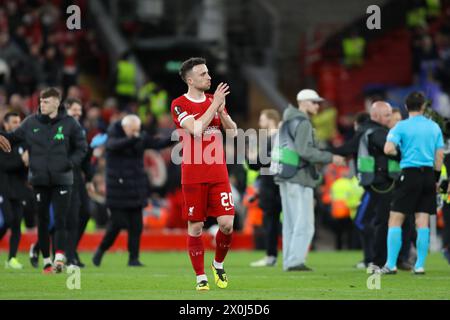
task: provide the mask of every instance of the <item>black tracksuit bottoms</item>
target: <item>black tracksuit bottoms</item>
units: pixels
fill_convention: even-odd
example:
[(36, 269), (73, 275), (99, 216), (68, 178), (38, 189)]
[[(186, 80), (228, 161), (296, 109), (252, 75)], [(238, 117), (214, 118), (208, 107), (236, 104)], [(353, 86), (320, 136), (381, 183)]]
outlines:
[(8, 229), (11, 229), (11, 233), (9, 243), (9, 256), (8, 260), (16, 256), (21, 236), (21, 231), (20, 226), (23, 215), (23, 209), (24, 207), (21, 200), (11, 199), (6, 198), (0, 195), (0, 213), (3, 217), (3, 224), (0, 228), (0, 241), (6, 233)]
[(137, 208), (110, 208), (111, 215), (105, 235), (100, 245), (100, 250), (104, 252), (108, 250), (113, 244), (122, 229), (128, 229), (128, 239), (129, 261), (136, 260), (139, 258), (140, 237), (143, 229), (143, 219), (142, 206)]
[(67, 230), (66, 221), (71, 200), (71, 186), (35, 186), (34, 191), (38, 214), (38, 238), (39, 246), (44, 258), (50, 257), (50, 234), (49, 230), (50, 214), (50, 204), (53, 207), (55, 223), (54, 222), (55, 238), (54, 248), (56, 253), (61, 252), (65, 252), (66, 246)]

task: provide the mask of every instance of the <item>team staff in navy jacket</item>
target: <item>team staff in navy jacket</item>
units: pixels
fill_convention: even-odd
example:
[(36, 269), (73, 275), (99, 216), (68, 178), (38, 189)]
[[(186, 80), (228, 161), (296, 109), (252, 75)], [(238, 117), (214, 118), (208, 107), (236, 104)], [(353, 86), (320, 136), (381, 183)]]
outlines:
[(148, 177), (144, 169), (144, 153), (146, 149), (162, 149), (172, 144), (170, 137), (159, 139), (153, 137), (141, 130), (141, 120), (135, 115), (127, 115), (120, 121), (111, 124), (108, 130), (108, 139), (106, 143), (106, 204), (111, 214), (106, 233), (100, 245), (93, 258), (93, 263), (99, 267), (103, 255), (114, 242), (121, 229), (126, 228), (129, 234), (128, 247), (130, 255), (128, 266), (140, 266), (139, 257), (139, 244), (142, 231), (142, 209), (146, 206), (149, 193), (149, 184)]

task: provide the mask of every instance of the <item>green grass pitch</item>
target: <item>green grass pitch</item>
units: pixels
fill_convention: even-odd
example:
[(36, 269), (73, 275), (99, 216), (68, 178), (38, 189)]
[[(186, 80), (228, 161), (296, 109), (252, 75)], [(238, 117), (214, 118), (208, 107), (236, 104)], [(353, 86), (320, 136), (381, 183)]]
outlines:
[[(450, 267), (439, 253), (429, 254), (426, 267), (427, 274), (423, 276), (414, 276), (409, 272), (401, 271), (395, 276), (381, 276), (381, 290), (367, 290), (367, 275), (364, 270), (358, 270), (352, 267), (361, 257), (361, 252), (311, 252), (307, 263), (315, 270), (309, 273), (299, 272), (282, 272), (280, 260), (275, 268), (249, 268), (250, 262), (263, 256), (263, 252), (230, 252), (225, 262), (225, 266), (229, 279), (228, 289), (220, 289), (215, 286), (209, 265), (213, 256), (212, 252), (206, 252), (205, 265), (211, 288), (209, 292), (195, 292), (195, 278), (186, 252), (141, 253), (141, 260), (146, 266), (141, 268), (127, 268), (127, 253), (106, 253), (100, 268), (94, 267), (91, 261), (92, 254), (84, 253), (80, 256), (88, 266), (81, 270), (81, 289), (69, 290), (66, 285), (69, 274), (42, 275), (40, 269), (34, 269), (29, 265), (27, 254), (20, 254), (18, 258), (26, 267), (22, 270), (11, 270), (0, 267), (0, 299), (152, 299), (163, 300), (208, 299), (216, 300), (279, 299), (285, 300), (294, 299), (450, 299)], [(0, 252), (0, 261), (6, 261), (6, 252)]]

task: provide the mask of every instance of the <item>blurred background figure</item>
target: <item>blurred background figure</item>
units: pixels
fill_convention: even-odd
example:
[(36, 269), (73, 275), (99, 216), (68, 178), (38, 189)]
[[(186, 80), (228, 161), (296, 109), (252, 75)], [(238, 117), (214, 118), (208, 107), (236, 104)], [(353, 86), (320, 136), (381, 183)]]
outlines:
[[(252, 267), (275, 266), (277, 261), (278, 253), (278, 241), (281, 234), (281, 224), (280, 220), (281, 208), (281, 199), (279, 190), (279, 186), (275, 184), (273, 175), (266, 170), (261, 170), (257, 183), (258, 187), (256, 196), (259, 201), (259, 207), (264, 211), (263, 225), (264, 223), (266, 256), (263, 258), (250, 264)], [(251, 169), (256, 170), (270, 167), (270, 162), (265, 164), (261, 163), (261, 159), (260, 155), (266, 156), (266, 159), (270, 159), (270, 154), (272, 149), (273, 139), (278, 130), (281, 119), (279, 112), (274, 109), (266, 109), (261, 112), (259, 119), (259, 134), (260, 141), (267, 141), (266, 147), (260, 146), (259, 150), (248, 155), (248, 165)]]
[[(23, 265), (16, 258), (17, 253), (21, 236), (21, 223), (26, 202), (29, 201), (32, 191), (28, 184), (27, 180), (29, 161), (29, 157), (26, 143), (22, 142), (13, 145), (10, 154), (0, 150), (0, 209), (1, 213), (0, 224), (0, 238), (1, 240), (9, 228), (11, 231), (9, 242), (9, 254), (8, 259), (5, 263), (6, 268), (18, 269), (22, 269)], [(4, 131), (10, 133), (19, 127), (21, 123), (21, 119), (18, 113), (10, 112), (5, 115), (3, 120)]]

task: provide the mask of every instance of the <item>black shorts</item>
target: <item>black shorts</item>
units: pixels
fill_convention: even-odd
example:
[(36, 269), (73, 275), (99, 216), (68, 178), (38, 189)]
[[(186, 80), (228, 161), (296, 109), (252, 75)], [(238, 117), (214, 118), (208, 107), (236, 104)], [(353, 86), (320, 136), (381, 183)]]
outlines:
[(397, 180), (394, 192), (391, 206), (391, 210), (405, 214), (413, 214), (418, 212), (422, 212), (430, 214), (436, 214), (437, 208), (437, 202), (436, 185), (434, 171), (432, 167), (423, 167), (419, 168), (404, 168), (399, 179)]

